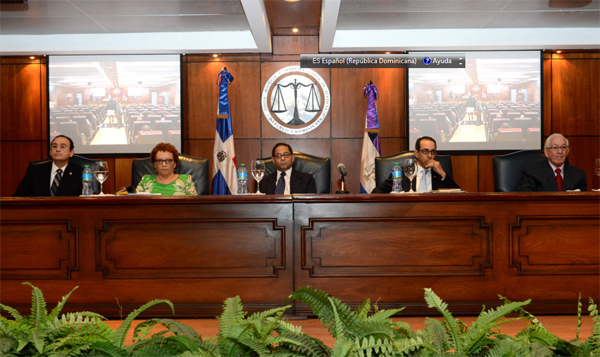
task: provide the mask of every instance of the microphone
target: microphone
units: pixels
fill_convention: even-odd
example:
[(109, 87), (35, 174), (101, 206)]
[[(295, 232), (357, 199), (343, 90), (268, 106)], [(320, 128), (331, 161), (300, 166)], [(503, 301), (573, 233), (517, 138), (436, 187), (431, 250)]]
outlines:
[(339, 163), (337, 167), (341, 175), (341, 191), (336, 191), (336, 194), (348, 194), (349, 192), (345, 190), (345, 185), (344, 178), (347, 174), (347, 172), (343, 163)]

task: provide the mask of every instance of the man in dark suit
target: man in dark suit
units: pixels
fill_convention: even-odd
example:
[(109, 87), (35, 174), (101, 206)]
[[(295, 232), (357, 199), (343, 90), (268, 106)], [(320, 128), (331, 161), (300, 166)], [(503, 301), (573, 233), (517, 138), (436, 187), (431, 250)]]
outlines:
[(27, 170), (25, 175), (13, 196), (79, 196), (82, 191), (82, 168), (73, 164), (69, 164), (69, 158), (74, 155), (74, 146), (73, 142), (69, 137), (62, 135), (58, 135), (52, 140), (50, 148), (50, 155), (53, 160), (46, 163), (35, 165), (30, 165)]
[[(412, 180), (413, 190), (417, 192), (428, 192), (434, 190), (438, 190), (441, 188), (460, 188), (446, 173), (439, 162), (434, 159), (437, 154), (437, 146), (436, 142), (432, 137), (424, 136), (416, 140), (414, 155), (417, 160), (417, 173), (414, 179)], [(392, 173), (388, 178), (373, 190), (372, 193), (389, 193), (392, 191), (393, 183)], [(403, 174), (401, 183), (403, 191), (409, 191), (411, 183), (407, 177)]]
[(316, 186), (315, 181), (312, 175), (295, 170), (291, 167), (294, 161), (293, 151), (290, 145), (283, 143), (277, 143), (272, 150), (272, 156), (273, 162), (277, 170), (260, 181), (260, 191), (267, 194), (287, 194), (310, 193), (316, 193)]
[(519, 191), (527, 192), (530, 191), (561, 191), (574, 190), (587, 191), (586, 173), (582, 170), (566, 163), (569, 152), (569, 141), (561, 134), (555, 133), (548, 137), (544, 146), (544, 152), (547, 159), (526, 167), (522, 171), (519, 186)]

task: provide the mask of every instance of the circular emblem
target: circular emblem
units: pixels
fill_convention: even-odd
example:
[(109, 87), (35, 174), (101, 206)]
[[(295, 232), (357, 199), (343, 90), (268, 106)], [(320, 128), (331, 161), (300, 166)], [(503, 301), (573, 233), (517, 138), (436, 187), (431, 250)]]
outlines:
[(227, 155), (225, 151), (221, 151), (217, 153), (217, 158), (219, 162), (223, 162), (227, 157)]
[(120, 94), (120, 89), (118, 88), (114, 88), (113, 90), (113, 94), (117, 95)]
[(262, 91), (261, 101), (263, 113), (271, 125), (279, 131), (292, 135), (300, 135), (305, 134), (315, 129), (323, 122), (327, 115), (330, 107), (330, 92), (323, 78), (315, 71), (297, 66), (289, 66), (278, 71), (270, 77)]

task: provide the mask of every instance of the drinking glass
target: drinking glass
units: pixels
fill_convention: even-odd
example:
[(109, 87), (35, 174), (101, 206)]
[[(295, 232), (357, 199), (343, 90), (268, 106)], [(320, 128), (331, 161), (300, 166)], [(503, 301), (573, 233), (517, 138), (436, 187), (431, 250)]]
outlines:
[(265, 173), (265, 165), (263, 160), (254, 160), (256, 161), (252, 161), (252, 174), (255, 180), (256, 180), (257, 190), (256, 194), (262, 194), (260, 191), (260, 182), (263, 178)]
[(93, 171), (96, 178), (99, 183), (100, 181), (101, 187), (101, 191), (99, 195), (104, 195), (102, 185), (103, 187), (103, 182), (107, 179), (109, 171), (108, 170), (108, 163), (105, 161), (96, 161), (94, 165), (94, 169)]
[(405, 176), (409, 179), (410, 187), (409, 193), (414, 193), (412, 182), (416, 175), (416, 161), (413, 159), (408, 159), (406, 160), (405, 161), (405, 165), (402, 169)]

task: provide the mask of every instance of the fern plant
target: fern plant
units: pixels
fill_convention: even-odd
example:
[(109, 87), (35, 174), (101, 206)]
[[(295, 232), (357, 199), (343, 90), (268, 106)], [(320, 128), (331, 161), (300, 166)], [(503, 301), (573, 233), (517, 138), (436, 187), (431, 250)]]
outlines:
[[(577, 327), (576, 338), (570, 341), (563, 340), (547, 330), (537, 318), (522, 308), (520, 308), (520, 315), (525, 317), (528, 326), (515, 336), (515, 342), (528, 349), (530, 355), (541, 356), (564, 356), (575, 357), (600, 356), (600, 320), (597, 307), (592, 298), (589, 299), (589, 305), (588, 310), (593, 319), (592, 334), (583, 344), (579, 338), (579, 332), (581, 325), (582, 306), (581, 299), (581, 295), (579, 295), (577, 313)], [(500, 295), (500, 298), (508, 302), (508, 300)]]
[(338, 299), (330, 296), (323, 291), (308, 286), (299, 288), (291, 295), (290, 299), (298, 300), (308, 304), (311, 309), (336, 340), (331, 356), (392, 356), (412, 353), (431, 349), (421, 337), (413, 338), (410, 328), (404, 323), (394, 323), (390, 318), (405, 308), (385, 310), (379, 310), (367, 300), (354, 312)]
[(218, 355), (227, 356), (249, 356), (264, 355), (287, 356), (322, 356), (328, 354), (329, 348), (321, 341), (304, 334), (301, 329), (281, 319), (282, 315), (291, 306), (285, 306), (255, 313), (249, 316), (243, 310), (243, 306), (240, 297), (236, 297), (225, 300), (223, 313), (218, 317), (219, 323), (219, 334), (211, 341), (216, 347), (214, 351), (218, 351)]
[(82, 354), (90, 348), (96, 342), (110, 340), (114, 334), (112, 329), (104, 323), (105, 317), (92, 312), (83, 312), (60, 314), (69, 297), (78, 288), (76, 287), (64, 297), (50, 313), (46, 310), (46, 303), (42, 291), (28, 282), (22, 283), (32, 288), (32, 303), (30, 316), (23, 316), (15, 309), (0, 303), (0, 309), (11, 315), (12, 319), (0, 316), (0, 354), (4, 356), (37, 356), (60, 355), (68, 356)]
[[(169, 305), (173, 314), (175, 313), (173, 304), (169, 300), (157, 299), (147, 303), (130, 313), (120, 326), (114, 333), (110, 340), (103, 341), (99, 341), (90, 346), (90, 353), (96, 356), (112, 356), (116, 357), (137, 356), (172, 356), (177, 355), (179, 351), (172, 346), (176, 343), (170, 343), (165, 337), (168, 331), (160, 331), (152, 335), (148, 332), (155, 326), (162, 323), (161, 319), (148, 320), (139, 324), (134, 331), (134, 343), (131, 345), (125, 345), (126, 338), (127, 334), (131, 327), (134, 320), (142, 313), (149, 308), (162, 303)], [(176, 321), (172, 320), (163, 320), (169, 322), (173, 322), (173, 324), (180, 324)], [(145, 339), (149, 335), (151, 336)]]
[(133, 332), (133, 344), (124, 346), (125, 338), (133, 320), (144, 310), (158, 303), (166, 303), (173, 307), (170, 302), (163, 300), (153, 300), (132, 313), (117, 330), (113, 339), (109, 341), (96, 343), (89, 349), (95, 356), (160, 356), (205, 357), (228, 356), (256, 356), (260, 355), (279, 356), (324, 356), (328, 350), (324, 343), (301, 332), (301, 328), (280, 319), (288, 306), (269, 310), (248, 315), (244, 310), (240, 297), (226, 299), (222, 314), (217, 318), (220, 322), (218, 336), (205, 339), (189, 326), (173, 319), (151, 319), (138, 324)]
[(511, 320), (502, 320), (505, 316), (530, 303), (530, 299), (523, 302), (508, 302), (494, 309), (482, 311), (470, 328), (452, 316), (446, 303), (431, 290), (427, 288), (425, 292), (425, 299), (429, 307), (437, 309), (442, 315), (442, 321), (428, 319), (426, 331), (431, 334), (431, 340), (436, 353), (432, 355), (440, 356), (444, 355), (469, 356), (497, 355), (502, 351), (522, 351), (522, 345), (512, 345), (509, 337), (495, 331), (500, 325)]

